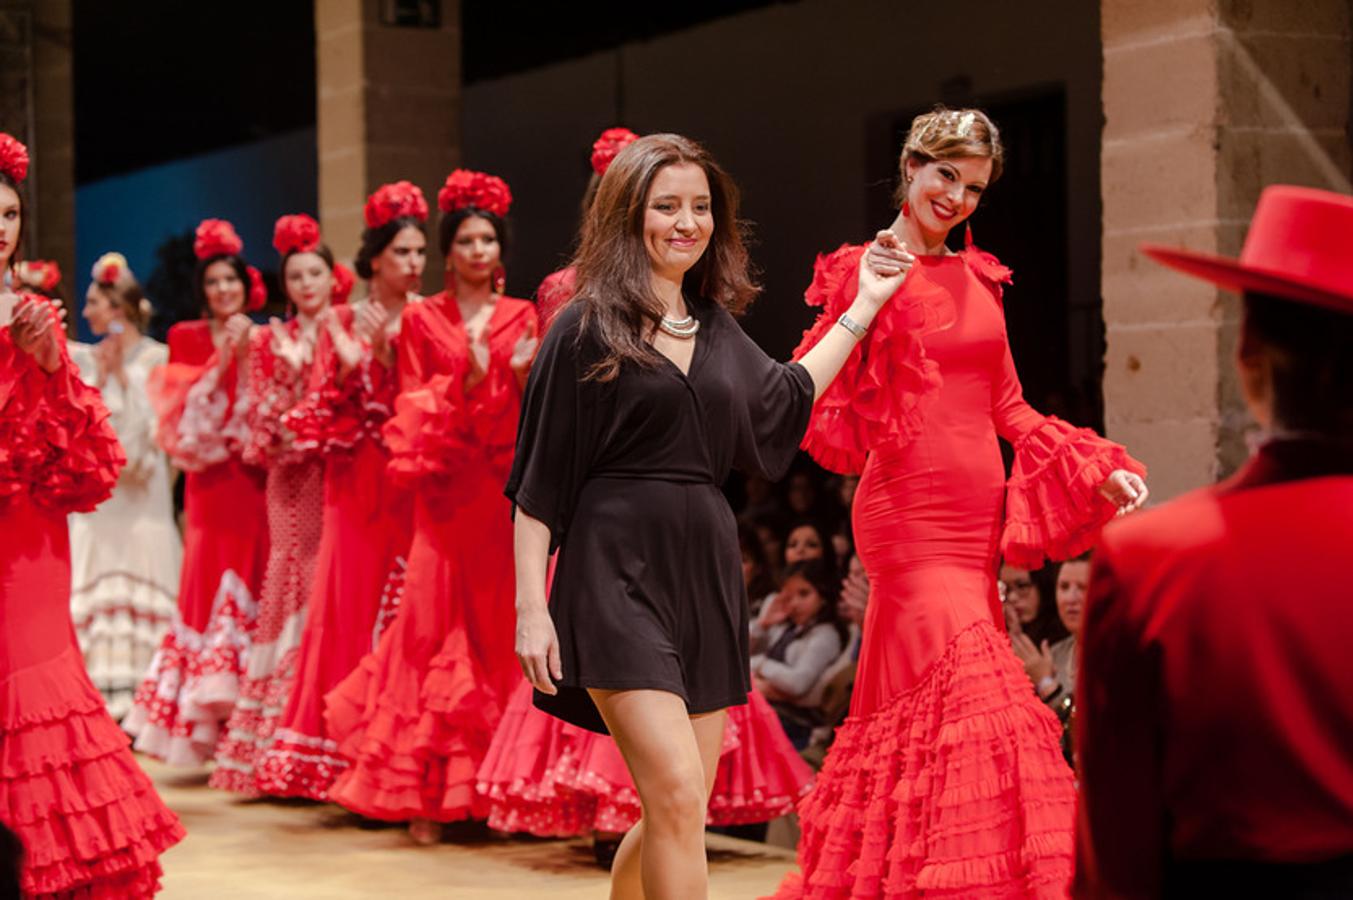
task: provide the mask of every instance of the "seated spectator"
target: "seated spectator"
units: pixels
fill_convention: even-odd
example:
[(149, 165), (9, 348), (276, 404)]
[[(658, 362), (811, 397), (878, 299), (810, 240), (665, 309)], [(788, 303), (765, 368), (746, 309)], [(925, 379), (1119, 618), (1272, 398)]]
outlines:
[(1069, 635), (1052, 645), (1046, 638), (1037, 646), (1027, 634), (1012, 635), (1012, 645), (1042, 700), (1056, 712), (1063, 725), (1063, 749), (1069, 763), (1074, 761), (1070, 727), (1074, 711), (1074, 694), (1077, 662), (1076, 643), (1089, 582), (1090, 568), (1090, 553), (1061, 563), (1057, 571), (1055, 590), (1057, 614)]
[(738, 533), (742, 559), (744, 583), (749, 601), (750, 616), (754, 619), (758, 616), (765, 602), (775, 595), (777, 588), (776, 578), (766, 559), (764, 547), (754, 526), (744, 520), (738, 520)]
[(816, 521), (803, 519), (792, 524), (787, 531), (783, 543), (783, 563), (786, 570), (792, 565), (810, 560), (824, 559), (833, 571), (837, 570), (834, 555), (828, 553), (831, 543), (825, 530)]
[(797, 749), (804, 749), (813, 727), (822, 723), (819, 710), (801, 704), (845, 647), (849, 633), (838, 617), (839, 583), (831, 566), (824, 559), (814, 559), (793, 564), (786, 570), (781, 590), (762, 610), (751, 629), (751, 668), (754, 686), (770, 701), (780, 715), (788, 736)]
[(1004, 564), (999, 575), (1007, 621), (1007, 628), (1011, 638), (1020, 633), (1027, 635), (1036, 648), (1046, 640), (1051, 646), (1067, 637), (1068, 633), (1059, 616), (1055, 603), (1051, 602), (1054, 595), (1052, 580), (1058, 567), (1051, 565), (1032, 571)]

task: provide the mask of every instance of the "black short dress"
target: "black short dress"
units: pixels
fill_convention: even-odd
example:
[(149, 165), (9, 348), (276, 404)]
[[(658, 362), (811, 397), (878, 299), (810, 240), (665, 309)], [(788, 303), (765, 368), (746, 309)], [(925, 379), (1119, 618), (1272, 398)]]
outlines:
[(750, 689), (748, 616), (735, 519), (720, 487), (733, 469), (777, 479), (786, 471), (807, 428), (815, 390), (803, 366), (772, 361), (718, 304), (695, 300), (689, 307), (701, 323), (688, 375), (664, 358), (653, 366), (625, 365), (610, 383), (582, 379), (602, 351), (595, 336), (582, 328), (582, 307), (574, 304), (560, 313), (544, 340), (525, 390), (515, 458), (506, 493), (521, 510), (548, 525), (558, 556), (548, 605), (559, 637), (563, 675), (557, 697), (535, 693), (537, 707), (574, 724), (605, 734), (607, 730), (586, 689), (659, 689), (680, 695), (693, 715), (744, 703)]

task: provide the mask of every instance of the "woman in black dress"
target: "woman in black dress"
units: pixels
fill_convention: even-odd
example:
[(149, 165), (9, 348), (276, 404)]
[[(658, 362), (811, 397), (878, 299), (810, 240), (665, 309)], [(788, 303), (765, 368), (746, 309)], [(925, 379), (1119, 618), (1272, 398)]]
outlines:
[[(731, 318), (756, 295), (738, 225), (736, 187), (701, 146), (671, 134), (644, 137), (622, 150), (606, 174), (582, 229), (575, 296), (550, 329), (526, 387), (515, 462), (506, 492), (516, 505), (517, 652), (541, 708), (575, 724), (614, 735), (639, 792), (644, 817), (623, 841), (613, 866), (612, 897), (705, 897), (707, 877), (703, 835), (707, 799), (721, 747), (726, 707), (744, 703), (750, 687), (748, 618), (735, 519), (719, 487), (733, 468), (776, 479), (788, 467), (806, 428), (812, 402), (831, 382), (877, 312), (901, 284), (909, 258), (889, 234), (891, 278), (878, 277), (863, 257), (857, 298), (841, 321), (799, 363), (782, 365), (766, 357)], [(560, 550), (548, 607), (546, 599), (546, 562), (554, 549)]]

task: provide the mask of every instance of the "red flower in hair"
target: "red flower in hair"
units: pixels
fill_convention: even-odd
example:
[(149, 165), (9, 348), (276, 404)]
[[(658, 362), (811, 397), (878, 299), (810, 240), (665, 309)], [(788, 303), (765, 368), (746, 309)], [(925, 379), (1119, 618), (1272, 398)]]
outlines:
[(249, 312), (255, 312), (262, 309), (266, 304), (268, 295), (266, 286), (259, 270), (250, 264), (246, 268), (249, 279), (249, 285), (245, 309)]
[(220, 219), (207, 219), (202, 221), (196, 229), (194, 245), (194, 253), (200, 261), (217, 256), (237, 256), (243, 251), (243, 243), (230, 222)]
[(109, 252), (102, 255), (95, 263), (91, 273), (95, 282), (103, 286), (110, 286), (115, 284), (124, 272), (130, 272), (126, 259), (121, 253)]
[(45, 260), (32, 260), (18, 263), (18, 276), (20, 281), (31, 288), (47, 293), (54, 291), (61, 281), (62, 274), (56, 262)]
[(341, 263), (336, 263), (333, 270), (333, 285), (330, 300), (331, 304), (337, 305), (346, 303), (349, 299), (355, 285), (355, 277), (353, 272)]
[(638, 139), (639, 135), (624, 127), (614, 127), (604, 131), (593, 144), (593, 151), (591, 157), (591, 165), (596, 174), (600, 176), (605, 174), (610, 165), (621, 150)]
[(457, 169), (450, 173), (438, 195), (438, 205), (442, 212), (449, 213), (471, 206), (504, 218), (507, 214), (512, 201), (512, 195), (506, 182), (496, 176), (464, 169)]
[(284, 256), (291, 252), (306, 253), (314, 251), (320, 244), (320, 226), (310, 215), (298, 214), (283, 216), (277, 220), (274, 231), (273, 244), (278, 253)]
[(413, 218), (421, 223), (427, 220), (429, 209), (425, 198), (420, 188), (408, 181), (401, 181), (380, 186), (368, 199), (364, 211), (365, 222), (369, 228), (378, 228), (400, 218)]
[(0, 170), (16, 183), (21, 182), (25, 179), (29, 168), (30, 159), (27, 147), (21, 142), (7, 133), (0, 133)]
[(115, 284), (120, 274), (120, 267), (115, 263), (111, 263), (105, 266), (101, 274), (101, 284)]

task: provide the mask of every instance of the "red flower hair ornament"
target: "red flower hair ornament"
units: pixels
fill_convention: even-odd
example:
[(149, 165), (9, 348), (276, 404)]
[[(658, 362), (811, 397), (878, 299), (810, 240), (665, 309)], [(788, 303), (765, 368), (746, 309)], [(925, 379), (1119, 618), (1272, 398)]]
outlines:
[(615, 158), (622, 149), (637, 140), (639, 135), (626, 128), (620, 127), (614, 127), (604, 131), (593, 144), (593, 151), (591, 157), (591, 164), (594, 171), (598, 176), (603, 176)]
[(201, 222), (196, 230), (194, 244), (194, 254), (200, 261), (219, 256), (239, 256), (243, 249), (243, 243), (230, 222), (220, 219), (206, 219)]
[(47, 260), (31, 260), (18, 263), (17, 274), (20, 281), (31, 288), (46, 293), (54, 291), (61, 281), (62, 274), (56, 262)]
[(27, 147), (21, 142), (7, 133), (0, 133), (0, 170), (17, 184), (25, 179), (29, 169), (30, 159)]
[(347, 267), (341, 263), (335, 263), (332, 274), (333, 278), (333, 286), (331, 290), (330, 300), (331, 304), (336, 305), (347, 303), (355, 286), (355, 277), (353, 272)]
[(251, 265), (247, 265), (246, 269), (249, 281), (246, 303), (246, 311), (255, 312), (262, 309), (266, 304), (268, 296), (266, 285), (259, 270)]
[(438, 206), (443, 213), (450, 213), (469, 207), (485, 211), (500, 217), (506, 217), (512, 201), (512, 195), (506, 182), (499, 177), (466, 169), (457, 169), (450, 173), (438, 195)]
[(278, 253), (284, 256), (290, 253), (307, 253), (315, 251), (321, 244), (320, 226), (311, 216), (303, 214), (281, 216), (277, 221), (274, 228), (273, 245)]
[(400, 181), (383, 185), (370, 195), (364, 209), (364, 218), (368, 228), (379, 228), (399, 218), (412, 218), (422, 223), (427, 221), (429, 209), (423, 193), (419, 187), (408, 181)]
[(127, 261), (121, 253), (110, 252), (104, 254), (97, 260), (92, 269), (91, 276), (96, 283), (105, 287), (114, 285), (124, 273), (129, 273), (130, 271)]

